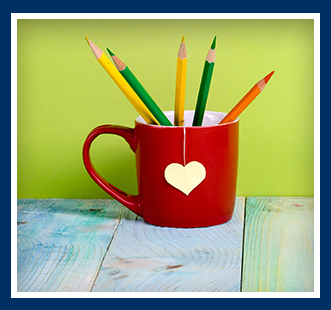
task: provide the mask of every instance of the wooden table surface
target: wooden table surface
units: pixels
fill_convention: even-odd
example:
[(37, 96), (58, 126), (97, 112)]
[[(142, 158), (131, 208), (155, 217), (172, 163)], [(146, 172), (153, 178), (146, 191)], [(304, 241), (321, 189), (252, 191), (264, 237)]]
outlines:
[(147, 223), (114, 200), (54, 199), (18, 199), (17, 228), (17, 292), (24, 292), (242, 292), (314, 292), (314, 198), (289, 197), (237, 197), (234, 215), (231, 221), (225, 224), (204, 228), (183, 229), (158, 227)]

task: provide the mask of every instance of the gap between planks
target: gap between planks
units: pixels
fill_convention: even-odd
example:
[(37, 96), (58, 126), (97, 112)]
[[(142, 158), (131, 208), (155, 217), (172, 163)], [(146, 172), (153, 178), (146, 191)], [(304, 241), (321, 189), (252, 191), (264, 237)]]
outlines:
[(93, 281), (92, 285), (90, 289), (90, 292), (92, 292), (92, 290), (98, 277), (102, 266), (104, 262), (106, 256), (110, 248), (116, 234), (118, 227), (119, 227), (122, 220), (124, 214), (126, 210), (125, 210), (126, 208), (124, 207), (121, 214), (120, 213), (120, 218), (116, 226), (115, 227), (113, 234), (106, 250), (100, 264), (98, 269), (96, 273), (96, 275)]

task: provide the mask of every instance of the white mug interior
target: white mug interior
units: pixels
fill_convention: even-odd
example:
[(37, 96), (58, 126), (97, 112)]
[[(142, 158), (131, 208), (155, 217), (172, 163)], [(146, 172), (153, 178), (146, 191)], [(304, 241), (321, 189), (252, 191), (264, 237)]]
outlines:
[[(202, 126), (214, 126), (218, 124), (224, 118), (227, 113), (210, 111), (205, 111)], [(185, 110), (184, 113), (185, 127), (191, 127), (192, 125), (195, 111), (193, 110)], [(167, 117), (172, 124), (174, 124), (174, 111), (164, 111), (165, 116)], [(135, 120), (139, 123), (146, 124), (145, 120), (140, 116)], [(153, 126), (159, 126), (157, 125), (150, 125)], [(237, 119), (234, 121), (238, 121), (238, 117)]]

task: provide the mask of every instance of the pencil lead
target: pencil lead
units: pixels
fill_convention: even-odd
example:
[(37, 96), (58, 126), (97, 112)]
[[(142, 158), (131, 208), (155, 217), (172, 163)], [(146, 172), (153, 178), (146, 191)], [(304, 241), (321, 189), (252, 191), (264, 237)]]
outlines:
[(273, 71), (265, 77), (264, 80), (265, 83), (269, 83), (268, 82), (273, 74), (274, 74), (275, 71)]
[(86, 42), (87, 40), (88, 45), (90, 45), (89, 39), (85, 36)]
[(182, 36), (182, 41), (180, 42), (185, 42), (185, 38), (186, 37)]
[(216, 36), (215, 36), (211, 46), (211, 50), (212, 48), (214, 50), (216, 46)]
[(107, 50), (110, 55), (111, 56), (115, 56), (114, 52), (113, 54), (107, 47)]

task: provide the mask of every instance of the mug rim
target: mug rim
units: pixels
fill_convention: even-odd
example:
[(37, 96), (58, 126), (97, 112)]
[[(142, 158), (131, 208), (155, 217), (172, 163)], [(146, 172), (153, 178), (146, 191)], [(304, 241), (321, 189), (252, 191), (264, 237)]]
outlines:
[[(162, 127), (163, 128), (180, 128), (184, 126), (169, 126), (154, 124), (147, 124), (143, 118), (141, 117), (143, 116), (139, 116), (135, 119), (135, 123), (141, 125), (158, 128)], [(239, 117), (238, 117), (233, 121), (222, 124), (206, 125), (199, 126), (195, 126), (189, 125), (190, 126), (185, 126), (185, 128), (199, 129), (204, 128), (213, 128), (219, 126), (226, 126), (239, 122)], [(223, 114), (224, 118), (228, 113), (216, 111), (205, 111), (205, 114), (211, 113), (212, 114)], [(167, 114), (174, 114), (174, 111), (165, 111), (163, 112), (167, 117)], [(196, 112), (193, 110), (185, 110), (184, 113), (187, 112)], [(172, 120), (169, 121), (173, 124)]]

